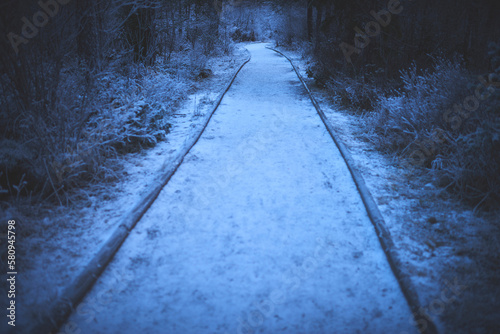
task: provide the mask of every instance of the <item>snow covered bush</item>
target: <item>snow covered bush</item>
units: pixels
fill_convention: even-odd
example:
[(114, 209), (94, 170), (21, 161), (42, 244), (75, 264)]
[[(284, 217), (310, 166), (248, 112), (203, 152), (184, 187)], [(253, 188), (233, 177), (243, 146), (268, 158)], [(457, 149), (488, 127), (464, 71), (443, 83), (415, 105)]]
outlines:
[[(46, 88), (34, 86), (35, 92), (45, 94), (45, 104), (32, 104), (27, 110), (15, 99), (10, 89), (4, 89), (6, 102), (1, 109), (8, 122), (3, 124), (5, 134), (16, 133), (8, 139), (1, 139), (2, 147), (0, 151), (2, 176), (0, 180), (0, 186), (15, 195), (13, 186), (21, 182), (28, 181), (28, 190), (45, 196), (70, 189), (90, 181), (106, 179), (113, 175), (109, 167), (108, 159), (123, 153), (133, 152), (146, 147), (151, 147), (164, 138), (170, 129), (169, 115), (185, 98), (190, 88), (190, 78), (171, 73), (158, 65), (145, 67), (141, 64), (117, 62), (93, 73), (85, 63), (68, 61), (57, 74), (57, 89), (52, 95)], [(4, 78), (3, 87), (10, 86), (9, 78)]]
[(153, 146), (160, 140), (164, 139), (170, 128), (168, 120), (170, 112), (186, 97), (187, 83), (169, 74), (157, 67), (147, 70), (139, 65), (134, 65), (129, 77), (108, 73), (99, 79), (96, 89), (101, 92), (89, 108), (89, 117), (79, 135), (74, 137), (68, 142), (67, 149), (58, 149), (59, 154), (54, 154), (50, 165), (55, 175), (54, 182), (58, 185), (64, 184), (68, 187), (74, 186), (83, 180), (89, 180), (99, 176), (108, 175), (104, 162), (107, 158)]
[(463, 122), (459, 132), (453, 138), (451, 143), (453, 148), (448, 156), (437, 159), (440, 164), (434, 164), (434, 173), (439, 177), (448, 181), (462, 198), (480, 204), (486, 203), (495, 205), (500, 199), (500, 74), (500, 44), (491, 44), (489, 53), (493, 70), (485, 79), (483, 75), (480, 83), (476, 82), (475, 87), (482, 87), (486, 89), (484, 95), (479, 101), (478, 109), (470, 114)]
[(186, 96), (189, 86), (186, 79), (181, 79), (157, 67), (147, 69), (137, 69), (136, 78), (116, 77), (106, 78), (104, 85), (110, 86), (103, 95), (102, 106), (97, 106), (105, 109), (89, 120), (95, 129), (100, 127), (108, 131), (110, 138), (105, 138), (101, 142), (109, 143), (114, 147), (127, 152), (136, 150), (142, 147), (154, 145), (168, 133), (170, 126), (168, 119), (170, 113)]
[(376, 107), (376, 111), (370, 115), (366, 124), (368, 131), (367, 137), (385, 152), (397, 154), (408, 161), (410, 167), (421, 167), (434, 176), (439, 184), (453, 190), (464, 199), (477, 204), (488, 198), (500, 198), (500, 147), (499, 94), (498, 89), (486, 99), (480, 100), (475, 97), (475, 89), (481, 83), (472, 77), (459, 60), (450, 61), (444, 58), (436, 58), (433, 68), (420, 72), (415, 64), (401, 73), (403, 89), (388, 97), (381, 97)]
[(331, 76), (327, 79), (316, 72), (315, 79), (320, 85), (322, 80), (326, 80), (325, 86), (333, 93), (333, 100), (342, 105), (347, 106), (351, 109), (361, 112), (367, 111), (371, 111), (378, 102), (380, 94), (379, 90), (373, 82), (366, 82), (362, 79), (354, 79), (347, 76), (339, 75)]
[[(376, 139), (380, 148), (401, 154), (411, 155), (413, 151), (419, 149), (421, 144), (429, 140), (433, 140), (432, 135), (436, 129), (452, 130), (450, 125), (444, 121), (444, 113), (467, 96), (468, 90), (469, 75), (458, 61), (454, 62), (439, 58), (432, 69), (420, 72), (416, 65), (412, 65), (409, 69), (401, 72), (401, 77), (403, 84), (403, 89), (388, 97), (380, 96), (375, 112), (371, 117), (370, 127), (377, 135)], [(433, 154), (428, 156), (424, 164), (429, 167), (439, 150), (434, 150)]]

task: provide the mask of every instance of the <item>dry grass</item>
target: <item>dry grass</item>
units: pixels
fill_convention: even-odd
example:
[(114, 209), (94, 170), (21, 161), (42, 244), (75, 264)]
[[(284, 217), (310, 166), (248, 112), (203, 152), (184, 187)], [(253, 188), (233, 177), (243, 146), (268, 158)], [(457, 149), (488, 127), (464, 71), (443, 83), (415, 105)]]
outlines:
[(421, 70), (415, 64), (401, 73), (402, 89), (386, 88), (385, 95), (373, 74), (371, 78), (366, 76), (352, 78), (338, 74), (332, 77), (328, 75), (318, 79), (318, 75), (326, 72), (312, 67), (309, 71), (315, 75), (316, 82), (321, 79), (333, 94), (333, 101), (361, 113), (366, 132), (363, 137), (374, 144), (379, 150), (402, 158), (406, 167), (433, 177), (435, 184), (451, 191), (464, 201), (480, 208), (492, 208), (500, 199), (500, 112), (498, 108), (500, 100), (500, 90), (490, 87), (491, 94), (483, 100), (475, 99), (475, 89), (480, 82), (470, 74), (459, 59), (451, 60), (440, 57), (434, 59), (434, 66), (427, 70)]

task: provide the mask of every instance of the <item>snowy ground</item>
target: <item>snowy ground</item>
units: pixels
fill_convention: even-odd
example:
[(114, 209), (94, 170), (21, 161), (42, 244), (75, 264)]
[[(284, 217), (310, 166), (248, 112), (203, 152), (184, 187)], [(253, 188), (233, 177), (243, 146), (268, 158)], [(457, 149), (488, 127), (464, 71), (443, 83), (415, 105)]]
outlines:
[(62, 329), (61, 333), (178, 333), (388, 333), (412, 332), (409, 308), (392, 273), (346, 166), (288, 62), (260, 44), (250, 44), (253, 59), (240, 74), (201, 138), (151, 208), (132, 232), (108, 268)]

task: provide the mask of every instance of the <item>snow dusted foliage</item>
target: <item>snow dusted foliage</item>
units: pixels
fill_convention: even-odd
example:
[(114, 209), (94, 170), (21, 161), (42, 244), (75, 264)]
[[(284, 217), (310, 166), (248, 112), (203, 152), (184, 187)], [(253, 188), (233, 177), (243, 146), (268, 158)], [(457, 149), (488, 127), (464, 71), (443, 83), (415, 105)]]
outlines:
[(223, 23), (227, 28), (230, 36), (233, 40), (238, 42), (245, 41), (274, 41), (279, 45), (290, 45), (295, 41), (299, 40), (305, 37), (305, 19), (301, 14), (303, 7), (294, 2), (290, 2), (283, 4), (283, 6), (263, 1), (236, 1), (232, 2), (228, 2), (223, 8), (221, 19)]
[[(500, 45), (493, 43), (490, 47), (490, 54), (494, 71), (481, 79), (481, 83), (487, 90), (479, 101), (478, 109), (470, 112), (469, 117), (464, 117), (462, 126), (454, 144), (452, 153), (449, 159), (444, 158), (444, 168), (437, 169), (440, 173), (450, 180), (463, 197), (481, 203), (486, 201), (495, 205), (500, 199), (500, 84)], [(477, 84), (472, 87), (479, 88)]]
[[(0, 150), (0, 155), (5, 156), (2, 180), (2, 188), (9, 188), (8, 182), (16, 186), (19, 180), (27, 181), (30, 189), (40, 192), (67, 189), (92, 180), (104, 179), (114, 175), (105, 161), (119, 154), (136, 151), (142, 148), (152, 146), (165, 137), (170, 128), (169, 115), (187, 95), (192, 80), (189, 75), (179, 75), (179, 68), (173, 69), (158, 65), (146, 67), (139, 63), (132, 63), (122, 60), (92, 73), (84, 63), (68, 62), (59, 75), (52, 107), (42, 108), (36, 106), (19, 114), (15, 123), (3, 124), (17, 129), (17, 140), (5, 139)], [(14, 106), (17, 101), (12, 98), (12, 104), (3, 106), (16, 110)]]
[(366, 124), (370, 132), (369, 139), (374, 142), (384, 151), (400, 155), (413, 167), (422, 167), (434, 176), (439, 184), (455, 190), (461, 198), (476, 204), (482, 203), (487, 199), (500, 198), (500, 169), (499, 139), (500, 129), (498, 118), (498, 91), (490, 91), (478, 96), (480, 81), (474, 79), (459, 60), (450, 61), (444, 58), (436, 58), (432, 69), (420, 71), (415, 64), (400, 74), (404, 86), (402, 90), (391, 96), (380, 96), (375, 111), (371, 113)]
[[(7, 38), (0, 39), (0, 57), (2, 68), (0, 79), (0, 134), (0, 156), (6, 156), (0, 163), (0, 193), (14, 195), (13, 186), (21, 182), (29, 184), (26, 189), (40, 195), (39, 199), (53, 197), (75, 186), (81, 186), (90, 181), (102, 180), (114, 175), (109, 158), (154, 145), (169, 132), (169, 116), (191, 89), (195, 81), (208, 77), (213, 72), (206, 66), (209, 58), (223, 53), (229, 56), (233, 50), (228, 35), (221, 33), (225, 28), (219, 24), (219, 16), (213, 4), (208, 2), (158, 1), (105, 2), (90, 0), (69, 3), (58, 9), (51, 22), (26, 43), (12, 45)], [(0, 16), (8, 31), (19, 33), (27, 8), (35, 12), (41, 8), (35, 3), (30, 7), (13, 0), (10, 12), (2, 12)]]
[(373, 110), (380, 96), (380, 92), (376, 85), (370, 80), (370, 83), (363, 80), (354, 79), (348, 76), (344, 76), (339, 73), (330, 77), (327, 76), (323, 70), (317, 70), (318, 65), (314, 65), (308, 72), (311, 77), (313, 77), (318, 85), (327, 87), (330, 90), (335, 93), (333, 100), (343, 105), (352, 106), (356, 106), (359, 111), (363, 112)]
[(133, 151), (142, 147), (154, 145), (159, 140), (163, 139), (169, 130), (168, 116), (181, 100), (185, 99), (188, 86), (186, 81), (168, 73), (159, 67), (146, 69), (138, 65), (131, 65), (133, 73), (126, 77), (111, 73), (100, 80), (100, 86), (104, 88), (100, 101), (94, 108), (98, 109), (90, 120), (91, 127), (88, 129), (90, 142), (127, 152)]
[[(410, 153), (413, 148), (425, 139), (429, 139), (434, 129), (438, 128), (451, 130), (450, 126), (444, 122), (443, 115), (447, 109), (452, 107), (454, 103), (464, 99), (467, 93), (467, 85), (469, 78), (467, 73), (459, 62), (453, 62), (443, 59), (437, 59), (433, 69), (420, 72), (416, 65), (412, 65), (409, 69), (400, 72), (404, 89), (391, 96), (378, 96), (377, 111), (373, 114), (372, 125), (375, 132), (380, 135), (380, 145), (398, 153)], [(428, 159), (435, 159), (435, 155)]]
[(170, 126), (168, 119), (171, 112), (186, 96), (188, 85), (185, 80), (176, 77), (157, 67), (147, 69), (138, 64), (131, 64), (128, 75), (121, 75), (115, 71), (105, 72), (96, 80), (95, 97), (88, 109), (84, 127), (79, 128), (77, 123), (66, 122), (65, 126), (70, 134), (61, 143), (64, 147), (54, 148), (52, 153), (49, 157), (50, 161), (49, 165), (54, 173), (54, 183), (58, 186), (64, 185), (69, 188), (78, 184), (82, 181), (112, 176), (105, 162), (107, 158), (114, 157), (118, 154), (136, 151), (142, 148), (155, 145), (159, 140), (164, 139), (169, 130)]

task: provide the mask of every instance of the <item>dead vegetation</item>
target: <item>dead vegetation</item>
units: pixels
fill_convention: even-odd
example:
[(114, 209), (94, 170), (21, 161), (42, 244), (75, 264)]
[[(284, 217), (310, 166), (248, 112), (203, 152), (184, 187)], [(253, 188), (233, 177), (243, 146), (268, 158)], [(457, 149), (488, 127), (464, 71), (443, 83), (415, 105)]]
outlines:
[(169, 134), (171, 114), (194, 88), (196, 81), (208, 78), (212, 71), (207, 65), (209, 58), (232, 54), (233, 42), (220, 21), (219, 14), (211, 3), (176, 1), (134, 1), (124, 4), (118, 1), (103, 2), (96, 0), (71, 3), (54, 7), (49, 23), (39, 29), (21, 20), (24, 15), (29, 18), (42, 9), (38, 4), (21, 1), (8, 1), (1, 4), (2, 31), (11, 32), (24, 39), (22, 33), (32, 28), (38, 32), (25, 43), (15, 44), (3, 34), (2, 40), (0, 84), (1, 94), (0, 120), (0, 196), (5, 200), (27, 195), (35, 203), (46, 200), (61, 204), (67, 204), (66, 192), (90, 183), (116, 179), (116, 157), (153, 146)]

